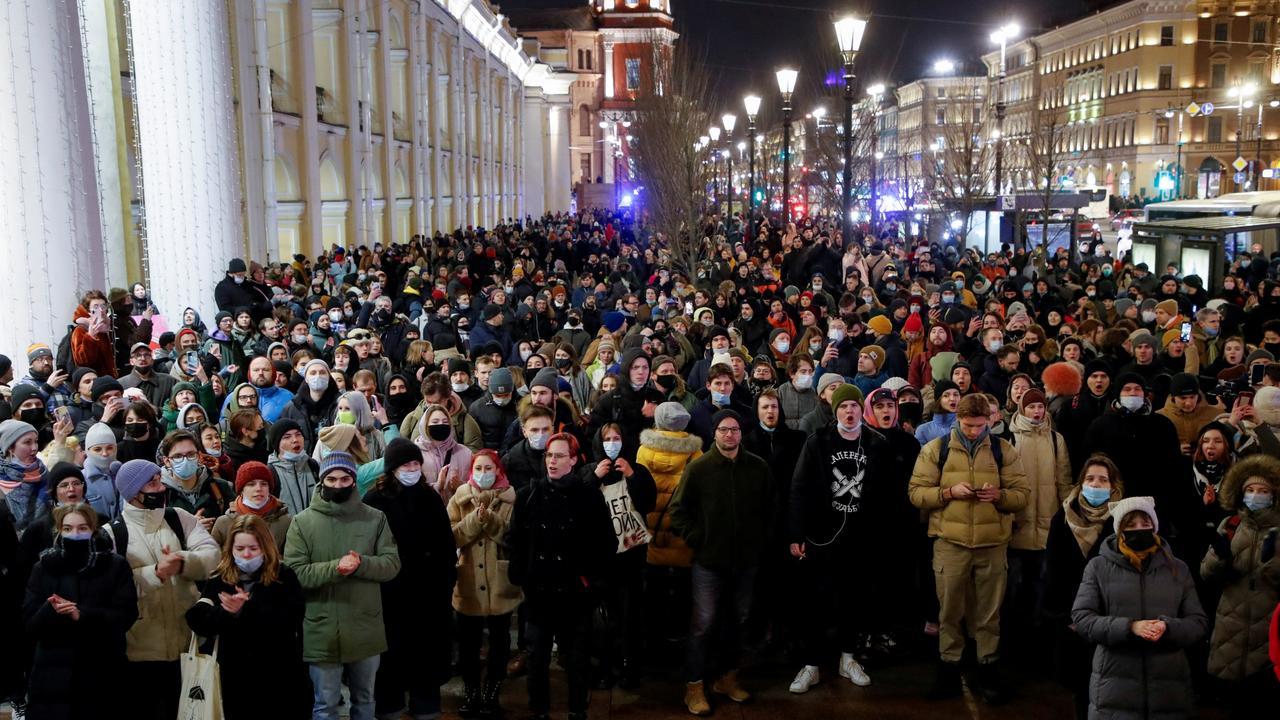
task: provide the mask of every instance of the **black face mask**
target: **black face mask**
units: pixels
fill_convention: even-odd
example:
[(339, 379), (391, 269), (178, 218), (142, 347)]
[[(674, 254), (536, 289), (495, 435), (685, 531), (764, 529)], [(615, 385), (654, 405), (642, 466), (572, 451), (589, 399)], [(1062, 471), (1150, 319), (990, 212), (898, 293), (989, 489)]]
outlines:
[(1150, 549), (1156, 545), (1156, 538), (1154, 530), (1149, 529), (1122, 530), (1122, 535), (1126, 546), (1130, 549), (1137, 552), (1142, 552)]
[(671, 391), (677, 387), (677, 375), (660, 375), (654, 377), (654, 382), (665, 391)]
[(148, 425), (144, 422), (140, 423), (134, 422), (124, 424), (125, 430), (130, 437), (137, 439), (145, 436), (148, 431)]
[(47, 416), (46, 410), (42, 408), (31, 408), (20, 411), (19, 416), (20, 420), (38, 428), (44, 424)]
[(565, 370), (571, 367), (571, 360), (568, 358), (557, 358), (555, 362), (556, 369)]
[(899, 422), (909, 424), (913, 427), (918, 426), (922, 417), (922, 404), (913, 402), (903, 402), (898, 405)]
[(339, 488), (322, 485), (320, 491), (322, 499), (337, 504), (343, 504), (350, 498), (354, 490), (354, 485)]
[(160, 491), (158, 492), (141, 492), (138, 497), (143, 507), (149, 510), (160, 509), (166, 507), (167, 491)]
[(429, 438), (438, 442), (446, 440), (449, 436), (451, 431), (451, 426), (448, 424), (442, 424), (438, 425), (431, 425), (427, 427)]
[(77, 566), (83, 566), (87, 560), (89, 553), (91, 540), (75, 540), (62, 537), (60, 540), (62, 548), (61, 552), (63, 557), (71, 564)]

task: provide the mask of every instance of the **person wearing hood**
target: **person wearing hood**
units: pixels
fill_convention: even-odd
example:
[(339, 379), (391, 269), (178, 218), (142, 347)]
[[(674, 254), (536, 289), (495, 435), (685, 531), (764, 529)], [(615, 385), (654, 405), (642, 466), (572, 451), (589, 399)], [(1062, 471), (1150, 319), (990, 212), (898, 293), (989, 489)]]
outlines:
[(355, 493), (357, 468), (354, 458), (343, 451), (326, 454), (320, 466), (320, 483), (307, 508), (295, 517), (288, 531), (283, 562), (297, 574), (305, 599), (302, 658), (309, 666), (314, 696), (313, 713), (315, 717), (337, 717), (344, 677), (350, 690), (350, 713), (353, 720), (372, 720), (375, 716), (375, 681), (381, 656), (388, 648), (383, 613), (381, 584), (397, 577), (401, 566), (397, 545), (385, 514), (361, 501)]
[(84, 495), (85, 499), (103, 519), (110, 520), (118, 516), (122, 507), (114, 486), (114, 478), (121, 464), (116, 460), (117, 446), (117, 439), (110, 427), (102, 423), (95, 423), (86, 434), (85, 444), (84, 477), (86, 485)]
[(1022, 393), (1010, 425), (1011, 437), (1021, 456), (1030, 494), (1026, 506), (1015, 515), (1008, 562), (1009, 584), (1004, 607), (1011, 639), (1025, 652), (1041, 626), (1047, 556), (1045, 551), (1052, 522), (1072, 488), (1069, 453), (1061, 435), (1052, 429), (1044, 393), (1034, 387)]
[(639, 436), (642, 430), (653, 426), (653, 417), (658, 405), (664, 401), (664, 393), (650, 382), (651, 370), (651, 359), (641, 347), (628, 348), (623, 354), (618, 387), (600, 398), (591, 410), (589, 432), (595, 436), (606, 422), (613, 422), (623, 428), (625, 452), (632, 457), (639, 446)]
[[(204, 409), (205, 405), (202, 400), (212, 400), (212, 391), (210, 387), (206, 398), (200, 398), (195, 384), (188, 382), (178, 382), (173, 386), (168, 399), (161, 408), (162, 431), (167, 433), (177, 429), (186, 429), (190, 423), (183, 416), (186, 410), (193, 406)], [(201, 422), (210, 417), (216, 417), (216, 412), (211, 414), (206, 411)]]
[(1089, 718), (1150, 717), (1172, 718), (1193, 717), (1195, 708), (1187, 650), (1202, 640), (1208, 627), (1187, 566), (1171, 554), (1161, 535), (1154, 497), (1133, 495), (1110, 506), (1114, 536), (1104, 541), (1098, 556), (1088, 561), (1070, 614), (1078, 635), (1096, 646), (1091, 675)]
[(1117, 397), (1106, 411), (1091, 423), (1085, 435), (1083, 451), (1086, 457), (1100, 453), (1107, 455), (1115, 462), (1125, 482), (1127, 496), (1146, 495), (1156, 497), (1159, 506), (1171, 508), (1177, 503), (1177, 478), (1185, 476), (1185, 460), (1178, 441), (1177, 430), (1167, 418), (1152, 412), (1145, 382), (1137, 373), (1125, 373), (1115, 379)]
[(128, 562), (95, 542), (99, 520), (93, 509), (80, 501), (57, 506), (51, 514), (51, 546), (33, 563), (21, 611), (26, 630), (36, 646), (29, 674), (27, 717), (57, 720), (101, 716), (105, 707), (118, 708), (130, 704), (129, 679), (127, 675), (126, 634), (139, 618), (138, 592)]
[(413, 441), (423, 455), (422, 471), (428, 483), (446, 503), (464, 482), (470, 471), (472, 450), (457, 441), (448, 411), (444, 405), (429, 405), (423, 414), (415, 431)]
[(48, 470), (44, 461), (38, 454), (38, 434), (34, 427), (20, 420), (9, 419), (0, 422), (0, 488), (19, 534), (35, 519), (38, 509), (48, 502), (47, 490)]
[(296, 424), (303, 436), (307, 452), (315, 449), (318, 429), (334, 414), (334, 408), (341, 393), (331, 379), (329, 365), (322, 359), (314, 359), (306, 363), (302, 372), (305, 389), (301, 389), (281, 411), (277, 422), (287, 420)]
[(285, 418), (273, 424), (268, 436), (268, 443), (272, 451), (267, 464), (273, 475), (277, 490), (276, 494), (288, 509), (289, 513), (295, 516), (308, 506), (315, 487), (318, 483), (319, 464), (307, 454), (304, 434), (298, 422)]
[(390, 376), (387, 385), (385, 406), (388, 418), (388, 423), (399, 428), (404, 419), (416, 406), (419, 400), (417, 388), (418, 384), (409, 373), (397, 373)]
[(941, 437), (946, 437), (951, 431), (956, 421), (955, 412), (962, 398), (961, 390), (957, 384), (950, 380), (938, 380), (933, 385), (933, 395), (936, 403), (935, 410), (930, 420), (920, 425), (915, 432), (915, 438), (921, 446)]
[[(436, 372), (424, 377), (422, 384), (422, 398), (417, 407), (406, 415), (399, 428), (400, 436), (417, 442), (423, 426), (422, 419), (427, 408), (433, 405), (443, 405), (448, 412), (455, 436), (461, 444), (473, 451), (483, 448), (482, 435), (478, 424), (466, 411), (467, 409), (458, 395), (454, 392), (448, 375), (442, 372)], [(437, 359), (441, 358), (437, 350)]]
[(588, 642), (593, 611), (600, 599), (597, 582), (616, 550), (617, 542), (604, 496), (577, 471), (581, 456), (577, 438), (567, 433), (556, 433), (546, 443), (545, 474), (518, 492), (506, 544), (510, 550), (509, 581), (524, 590), (529, 652), (528, 669), (529, 710), (534, 717), (545, 718), (550, 709), (549, 673), (553, 643), (558, 644), (562, 661), (568, 672), (568, 705), (571, 719), (585, 719), (590, 697), (589, 679)]
[(266, 462), (269, 454), (268, 449), (265, 422), (254, 407), (233, 412), (227, 422), (227, 435), (222, 447), (224, 453), (230, 461), (233, 474), (241, 464), (249, 461)]
[(455, 568), (457, 546), (451, 521), (439, 493), (431, 488), (423, 471), (423, 453), (413, 442), (397, 437), (386, 446), (382, 475), (364, 498), (365, 504), (382, 512), (396, 544), (401, 565), (398, 575), (382, 583), (382, 608), (388, 648), (382, 653), (375, 686), (375, 712), (378, 717), (399, 717), (404, 711), (414, 717), (430, 717), (441, 712), (440, 688), (450, 677), (451, 634), (440, 630), (449, 626), (452, 618), (451, 599), (458, 574)]
[(359, 391), (354, 390), (341, 394), (334, 408), (333, 420), (336, 425), (354, 425), (361, 438), (360, 443), (369, 460), (377, 459), (383, 455), (388, 441), (398, 436), (398, 428), (388, 425), (382, 426), (371, 410), (365, 395)]
[(215, 521), (232, 507), (237, 497), (236, 491), (229, 482), (215, 477), (200, 463), (198, 442), (192, 433), (179, 429), (166, 435), (160, 444), (159, 455), (163, 460), (162, 480), (168, 491), (166, 506), (180, 508), (196, 516), (207, 530), (211, 530)]
[(834, 420), (834, 414), (830, 405), (830, 399), (836, 388), (846, 382), (842, 375), (835, 373), (823, 373), (817, 382), (817, 402), (811, 411), (802, 418), (798, 428), (802, 432), (807, 436), (828, 425)]
[(1268, 654), (1268, 644), (1272, 615), (1280, 599), (1280, 559), (1276, 558), (1277, 540), (1280, 535), (1280, 511), (1275, 504), (1280, 491), (1280, 460), (1267, 455), (1254, 455), (1234, 465), (1227, 473), (1218, 497), (1219, 503), (1227, 515), (1219, 525), (1201, 565), (1201, 574), (1206, 583), (1221, 588), (1222, 594), (1217, 606), (1208, 659), (1208, 672), (1226, 684), (1226, 695), (1238, 716), (1248, 717), (1259, 708), (1275, 707), (1280, 688)]
[(216, 518), (210, 533), (220, 546), (225, 546), (232, 533), (231, 529), (246, 515), (255, 515), (264, 521), (278, 549), (282, 551), (292, 517), (289, 508), (279, 498), (280, 490), (277, 480), (268, 466), (252, 460), (240, 466), (235, 479), (235, 498), (224, 514)]
[(176, 717), (181, 685), (180, 654), (188, 650), (191, 634), (183, 615), (200, 597), (195, 583), (205, 581), (216, 568), (221, 551), (198, 518), (183, 509), (166, 507), (171, 492), (162, 480), (162, 469), (150, 461), (138, 459), (123, 463), (115, 478), (116, 488), (124, 505), (120, 518), (104, 526), (110, 537), (116, 554), (125, 558), (131, 566), (138, 599), (138, 620), (127, 633), (127, 671), (134, 677), (148, 677), (148, 691), (130, 693), (126, 703), (130, 717), (159, 719)]

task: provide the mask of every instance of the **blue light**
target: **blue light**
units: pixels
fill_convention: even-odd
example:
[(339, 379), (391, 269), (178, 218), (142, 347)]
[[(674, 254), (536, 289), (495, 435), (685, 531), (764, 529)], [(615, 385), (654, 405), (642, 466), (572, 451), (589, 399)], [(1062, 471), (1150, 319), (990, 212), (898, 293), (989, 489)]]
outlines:
[(634, 197), (633, 193), (628, 192), (622, 196), (620, 202), (620, 206), (625, 208), (632, 206)]

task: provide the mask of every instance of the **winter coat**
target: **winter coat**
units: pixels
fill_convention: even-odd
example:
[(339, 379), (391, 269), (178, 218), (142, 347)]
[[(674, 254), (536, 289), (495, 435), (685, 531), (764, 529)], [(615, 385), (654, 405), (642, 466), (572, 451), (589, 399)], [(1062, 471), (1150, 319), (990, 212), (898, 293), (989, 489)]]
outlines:
[(91, 368), (99, 376), (115, 376), (117, 371), (115, 353), (109, 328), (104, 334), (94, 335), (89, 334), (89, 312), (81, 305), (77, 305), (74, 312), (75, 325), (71, 334), (71, 349), (72, 361), (79, 367)]
[(1072, 487), (1069, 453), (1060, 434), (1051, 429), (1050, 420), (1047, 416), (1038, 426), (1019, 413), (1015, 415), (1011, 424), (1013, 442), (1017, 446), (1030, 493), (1027, 505), (1014, 517), (1014, 535), (1009, 547), (1014, 549), (1045, 550), (1052, 520), (1058, 514)]
[[(313, 495), (310, 506), (294, 519), (288, 531), (283, 562), (294, 570), (304, 590), (306, 609), (303, 624), (303, 661), (315, 663), (348, 663), (381, 654), (387, 649), (380, 584), (395, 577), (401, 567), (395, 539), (382, 512), (366, 505), (354, 493), (342, 504), (325, 500), (318, 490)], [(353, 574), (344, 576), (337, 569), (339, 560), (352, 549), (361, 556), (361, 564)]]
[(331, 381), (319, 401), (313, 399), (308, 389), (301, 389), (279, 413), (279, 419), (293, 420), (299, 424), (305, 443), (305, 450), (308, 454), (314, 450), (318, 436), (318, 429), (333, 413), (340, 393), (336, 384)]
[[(989, 435), (980, 441), (972, 458), (960, 439), (960, 432), (957, 428), (949, 436), (934, 440), (923, 446), (917, 459), (909, 486), (909, 497), (915, 506), (929, 513), (928, 535), (968, 548), (993, 547), (1008, 544), (1012, 538), (1013, 518), (1028, 502), (1030, 493), (1018, 450), (1013, 445)], [(944, 500), (942, 491), (965, 481), (976, 490), (987, 484), (1003, 489), (999, 499), (993, 503), (981, 502), (975, 498), (967, 500)], [(1002, 465), (998, 468), (991, 448), (993, 442), (1002, 442)], [(941, 471), (938, 466), (943, 443), (949, 443), (948, 457)]]
[[(282, 564), (276, 581), (268, 585), (253, 581), (240, 583), (238, 587), (247, 589), (250, 596), (238, 614), (232, 615), (222, 609), (219, 593), (236, 594), (237, 586), (228, 585), (220, 576), (212, 578), (206, 583), (201, 599), (186, 613), (186, 620), (193, 631), (204, 639), (217, 637), (222, 698), (226, 720), (245, 720), (270, 717), (285, 720), (304, 720), (311, 717), (312, 691), (307, 668), (302, 661), (302, 625), (305, 606), (302, 588), (294, 571)], [(270, 678), (270, 691), (264, 691), (263, 678)]]
[(309, 457), (302, 458), (295, 462), (290, 462), (273, 453), (269, 459), (268, 465), (276, 480), (278, 491), (277, 497), (284, 503), (291, 515), (297, 515), (308, 507), (315, 488), (319, 484), (317, 463)]
[(202, 466), (197, 468), (197, 480), (192, 491), (187, 491), (178, 481), (169, 468), (162, 468), (161, 478), (166, 487), (166, 506), (180, 508), (194, 515), (202, 509), (204, 518), (219, 518), (232, 508), (236, 495), (234, 488), (229, 482), (213, 477), (207, 469)]
[(684, 539), (693, 552), (695, 563), (708, 569), (729, 570), (757, 567), (774, 536), (775, 504), (779, 501), (768, 465), (759, 457), (740, 449), (735, 459), (726, 458), (714, 444), (709, 451), (686, 466), (679, 485), (669, 507), (672, 530)]
[(1046, 549), (1046, 581), (1043, 606), (1046, 619), (1053, 625), (1055, 633), (1054, 653), (1057, 679), (1066, 687), (1076, 692), (1087, 692), (1093, 647), (1070, 628), (1071, 622), (1070, 612), (1076, 597), (1087, 563), (1098, 555), (1104, 542), (1113, 535), (1113, 523), (1109, 514), (1099, 521), (1097, 538), (1088, 550), (1082, 550), (1067, 520), (1065, 509), (1071, 506), (1078, 516), (1079, 498), (1079, 485), (1071, 493), (1051, 522)]
[[(1114, 405), (1090, 424), (1085, 436), (1082, 457), (1086, 458), (1095, 453), (1105, 453), (1117, 466), (1124, 483), (1125, 497), (1150, 496), (1155, 497), (1157, 510), (1174, 506), (1181, 483), (1179, 479), (1185, 477), (1186, 471), (1175, 428), (1167, 418), (1146, 411), (1130, 412), (1117, 410)], [(1172, 539), (1172, 528), (1166, 528), (1162, 534)]]
[(647, 553), (648, 564), (667, 566), (688, 567), (692, 559), (692, 552), (681, 538), (671, 530), (670, 503), (679, 485), (685, 466), (702, 455), (700, 439), (686, 432), (646, 429), (640, 433), (640, 448), (636, 455), (636, 463), (647, 468), (653, 477), (657, 491), (655, 509), (645, 518), (652, 537)]
[[(288, 529), (292, 521), (292, 517), (286, 505), (280, 504), (276, 509), (261, 518), (267, 523), (272, 536), (278, 547), (282, 552), (287, 536)], [(223, 547), (229, 531), (239, 515), (234, 504), (225, 514), (217, 518), (211, 530), (211, 534), (219, 547)]]
[(819, 400), (811, 411), (802, 418), (799, 426), (797, 429), (806, 435), (810, 435), (831, 424), (835, 421), (834, 414), (829, 404)]
[[(1140, 573), (1118, 549), (1114, 536), (1104, 543), (1099, 555), (1088, 563), (1071, 613), (1078, 633), (1095, 646), (1089, 692), (1091, 719), (1171, 720), (1195, 716), (1195, 705), (1186, 650), (1202, 640), (1207, 623), (1188, 568), (1163, 547), (1152, 556)], [(1163, 636), (1155, 643), (1137, 638), (1131, 631), (1132, 622), (1142, 619), (1162, 619), (1168, 626)]]
[[(479, 424), (466, 412), (466, 408), (458, 396), (453, 395), (444, 403), (450, 415), (455, 437), (460, 445), (464, 445), (472, 451), (484, 449), (483, 438)], [(399, 428), (400, 436), (415, 442), (419, 435), (418, 424), (429, 403), (424, 400), (412, 411), (406, 415)], [(436, 357), (438, 362), (443, 362), (438, 351)]]
[[(1280, 558), (1276, 557), (1275, 547), (1280, 529), (1280, 509), (1275, 506), (1256, 512), (1243, 508), (1242, 501), (1244, 481), (1253, 473), (1229, 472), (1223, 482), (1219, 499), (1222, 506), (1237, 513), (1222, 522), (1217, 531), (1230, 540), (1231, 558), (1221, 558), (1211, 546), (1201, 563), (1201, 574), (1206, 583), (1222, 589), (1211, 640), (1208, 667), (1209, 673), (1224, 680), (1240, 682), (1264, 670), (1269, 672), (1268, 641), (1273, 612), (1280, 601)], [(1279, 476), (1280, 462), (1269, 457), (1264, 460), (1274, 477)], [(1264, 561), (1262, 556), (1269, 537), (1271, 557)], [(1272, 481), (1273, 498), (1280, 495), (1280, 488)]]
[(530, 485), (536, 478), (545, 473), (545, 450), (541, 451), (534, 450), (527, 441), (522, 439), (511, 447), (502, 457), (502, 465), (512, 486), (517, 492)]
[[(457, 581), (453, 594), (453, 606), (459, 613), (470, 616), (494, 616), (513, 612), (523, 599), (522, 590), (510, 582), (508, 551), (505, 542), (514, 511), (516, 492), (512, 487), (484, 491), (468, 483), (461, 486), (448, 503), (448, 511), (453, 533), (459, 552), (457, 563)], [(483, 524), (478, 521), (475, 512), (479, 504), (486, 504), (490, 511), (489, 520)]]
[(1167, 398), (1162, 409), (1155, 413), (1170, 420), (1173, 424), (1177, 433), (1179, 445), (1194, 444), (1202, 427), (1215, 420), (1223, 411), (1222, 407), (1208, 404), (1201, 395), (1201, 400), (1195, 409), (1190, 413), (1185, 413), (1177, 408), (1174, 397)]
[(916, 428), (915, 437), (922, 447), (932, 441), (941, 438), (949, 436), (956, 423), (955, 413), (948, 413), (936, 412), (929, 421)]
[(505, 406), (497, 405), (490, 393), (486, 393), (470, 405), (467, 411), (479, 426), (482, 437), (483, 447), (495, 450), (500, 448), (508, 427), (518, 419), (516, 405), (510, 398)]
[[(81, 570), (70, 565), (61, 553), (50, 550), (35, 563), (28, 581), (22, 615), (28, 632), (35, 645), (34, 659), (28, 677), (28, 716), (34, 719), (71, 719), (101, 716), (104, 704), (115, 705), (124, 701), (121, 689), (127, 680), (123, 675), (126, 658), (126, 633), (139, 617), (138, 597), (128, 562), (110, 552), (95, 552), (92, 565)], [(80, 610), (80, 621), (57, 614), (47, 599), (54, 594), (75, 602)]]
[(1078, 476), (1087, 457), (1084, 453), (1084, 444), (1086, 433), (1090, 424), (1106, 410), (1110, 402), (1108, 396), (1098, 397), (1093, 395), (1087, 387), (1062, 406), (1054, 415), (1054, 426), (1062, 435), (1067, 445), (1071, 460), (1071, 474), (1073, 478)]
[(792, 429), (799, 429), (804, 417), (814, 409), (819, 403), (818, 395), (812, 386), (804, 391), (796, 389), (792, 382), (787, 382), (780, 385), (777, 390), (779, 403), (787, 425)]
[[(220, 549), (198, 520), (185, 510), (175, 509), (185, 536), (185, 551), (181, 550), (183, 544), (165, 520), (165, 509), (149, 510), (126, 504), (121, 514), (128, 533), (127, 558), (137, 588), (139, 617), (127, 634), (128, 659), (132, 662), (174, 661), (188, 649), (190, 632), (183, 615), (200, 598), (196, 583), (203, 581), (214, 571), (221, 557)], [(181, 572), (165, 581), (156, 575), (156, 564), (161, 559), (165, 546), (184, 559)], [(111, 534), (111, 524), (104, 527)]]

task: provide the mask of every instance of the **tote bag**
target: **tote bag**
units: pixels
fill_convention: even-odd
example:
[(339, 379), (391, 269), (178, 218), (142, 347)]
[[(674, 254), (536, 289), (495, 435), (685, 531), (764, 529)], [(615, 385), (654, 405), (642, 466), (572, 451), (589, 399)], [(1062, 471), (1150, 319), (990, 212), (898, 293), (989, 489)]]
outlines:
[(618, 543), (616, 553), (622, 553), (637, 546), (649, 543), (652, 539), (643, 516), (632, 505), (626, 481), (624, 480), (608, 485), (602, 486), (601, 490), (608, 506)]
[(217, 663), (218, 641), (215, 640), (212, 655), (201, 654), (193, 632), (188, 651), (180, 656), (180, 664), (182, 676), (182, 688), (178, 716), (178, 720), (225, 720), (221, 702), (220, 675)]

